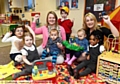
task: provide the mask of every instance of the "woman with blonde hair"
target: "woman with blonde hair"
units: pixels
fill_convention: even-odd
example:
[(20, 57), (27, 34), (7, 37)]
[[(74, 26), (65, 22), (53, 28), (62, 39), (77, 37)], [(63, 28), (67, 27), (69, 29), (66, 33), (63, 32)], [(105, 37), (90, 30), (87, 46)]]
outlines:
[[(103, 26), (98, 25), (97, 19), (96, 19), (95, 15), (89, 12), (90, 13), (87, 13), (84, 17), (83, 22), (84, 20), (83, 24), (83, 28), (85, 29), (87, 35), (86, 36), (86, 37), (89, 41), (90, 34), (95, 33), (99, 35), (100, 37), (99, 41), (100, 39), (99, 43), (102, 44), (103, 44), (104, 40), (104, 36), (108, 37), (111, 33), (112, 34), (116, 37), (120, 36), (119, 35), (119, 33), (117, 29), (112, 23), (110, 20), (110, 17), (107, 15), (102, 16), (103, 20), (109, 27), (110, 28), (107, 28)], [(80, 59), (79, 57), (78, 62), (81, 61), (81, 57)]]

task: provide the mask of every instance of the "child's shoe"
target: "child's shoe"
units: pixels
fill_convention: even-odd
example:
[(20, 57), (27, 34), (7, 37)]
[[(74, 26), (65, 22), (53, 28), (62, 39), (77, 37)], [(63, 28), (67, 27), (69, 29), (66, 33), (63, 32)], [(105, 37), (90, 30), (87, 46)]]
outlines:
[(78, 70), (75, 69), (73, 72), (74, 72), (74, 77), (75, 79), (79, 79), (79, 74)]
[(70, 75), (73, 76), (74, 75), (72, 67), (69, 65), (68, 64), (67, 68)]

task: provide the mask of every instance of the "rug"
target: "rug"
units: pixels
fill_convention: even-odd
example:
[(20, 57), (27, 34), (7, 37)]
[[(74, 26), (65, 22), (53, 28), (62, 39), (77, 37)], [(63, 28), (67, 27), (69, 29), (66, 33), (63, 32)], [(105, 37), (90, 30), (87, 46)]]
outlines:
[[(62, 63), (64, 64), (56, 65), (57, 74), (56, 77), (49, 79), (37, 81), (32, 80), (32, 76), (30, 75), (26, 76), (22, 76), (16, 79), (17, 81), (22, 80), (28, 80), (32, 82), (29, 84), (108, 84), (106, 83), (105, 82), (105, 81), (98, 77), (97, 77), (95, 73), (90, 74), (86, 76), (82, 77), (78, 79), (74, 79), (74, 77), (70, 76), (68, 71), (66, 67), (67, 67), (67, 64), (66, 63)], [(21, 70), (24, 69), (24, 66), (18, 65), (20, 66), (16, 66), (16, 68), (21, 69)], [(77, 66), (75, 64), (74, 63), (72, 66), (73, 68)]]

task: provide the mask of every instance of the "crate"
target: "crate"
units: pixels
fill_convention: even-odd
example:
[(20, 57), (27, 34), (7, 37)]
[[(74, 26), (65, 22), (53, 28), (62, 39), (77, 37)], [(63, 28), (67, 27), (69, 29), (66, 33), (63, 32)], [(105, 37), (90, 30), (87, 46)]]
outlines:
[(111, 51), (107, 51), (103, 52), (98, 58), (97, 67), (96, 75), (106, 81), (110, 84), (120, 84), (120, 54), (116, 53), (114, 53)]

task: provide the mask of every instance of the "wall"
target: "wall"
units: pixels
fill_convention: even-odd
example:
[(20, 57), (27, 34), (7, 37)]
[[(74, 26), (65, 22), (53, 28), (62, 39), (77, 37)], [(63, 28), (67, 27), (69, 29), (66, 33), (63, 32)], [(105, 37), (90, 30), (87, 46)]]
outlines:
[[(53, 1), (49, 0), (45, 1), (47, 0), (36, 0), (36, 5), (35, 10), (36, 12), (40, 12), (41, 13), (40, 18), (41, 25), (44, 25), (46, 22), (46, 17), (48, 12), (52, 10), (53, 11), (55, 11), (59, 18), (60, 17), (61, 17), (59, 12), (61, 11), (57, 10), (56, 9), (56, 0), (51, 0)], [(73, 29), (73, 33), (75, 33), (78, 29), (82, 27), (82, 24), (83, 20), (82, 22), (84, 13), (84, 8), (85, 0), (78, 0), (79, 3), (78, 4), (79, 8), (78, 6), (78, 9), (70, 9), (70, 13), (68, 17), (68, 18), (72, 19), (75, 18), (74, 25), (72, 31)], [(32, 21), (31, 12), (25, 12), (25, 16), (28, 20)], [(116, 7), (119, 6), (120, 2), (120, 0), (116, 0), (117, 4), (116, 3)]]
[[(56, 10), (56, 0), (51, 0), (53, 1), (49, 0), (45, 1), (47, 0), (36, 0), (36, 7), (35, 8), (36, 12), (40, 12), (41, 13), (40, 17), (40, 21), (43, 26), (46, 22), (46, 17), (48, 12), (52, 10), (53, 11), (55, 11), (59, 18), (60, 16), (61, 18), (59, 11), (60, 10)], [(77, 9), (72, 9), (71, 8), (70, 13), (68, 17), (68, 18), (72, 19), (75, 18), (75, 20), (74, 23), (75, 21), (73, 28), (73, 32), (75, 32), (80, 28), (82, 27), (82, 23), (83, 17), (82, 19), (84, 12), (84, 0), (79, 0), (79, 8)], [(32, 20), (32, 18), (30, 18), (31, 14), (30, 16), (31, 11), (29, 14), (29, 12), (25, 12), (25, 17), (30, 20)]]

